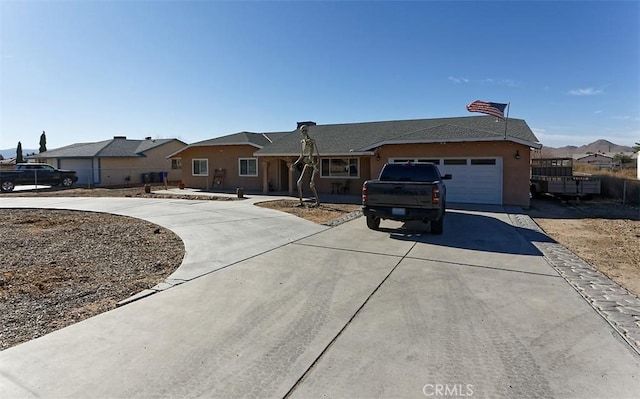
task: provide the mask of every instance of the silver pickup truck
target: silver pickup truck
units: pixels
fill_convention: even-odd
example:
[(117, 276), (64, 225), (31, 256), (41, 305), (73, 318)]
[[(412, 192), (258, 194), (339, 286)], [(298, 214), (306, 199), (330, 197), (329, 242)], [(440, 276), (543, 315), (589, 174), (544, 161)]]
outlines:
[(441, 176), (437, 166), (431, 163), (413, 163), (397, 164), (389, 163), (384, 166), (377, 180), (369, 180), (364, 182), (362, 192), (362, 210), (369, 228), (375, 230), (379, 229), (381, 219), (385, 219), (402, 221), (419, 220), (430, 223), (432, 234), (442, 234), (446, 204), (446, 187), (442, 180), (452, 179), (450, 174)]

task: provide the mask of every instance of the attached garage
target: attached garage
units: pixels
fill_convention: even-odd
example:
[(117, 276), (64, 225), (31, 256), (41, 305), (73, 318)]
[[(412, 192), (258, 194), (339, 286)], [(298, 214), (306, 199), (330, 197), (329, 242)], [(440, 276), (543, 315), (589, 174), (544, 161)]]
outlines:
[(390, 162), (399, 163), (413, 162), (418, 163), (430, 162), (436, 164), (442, 174), (451, 174), (453, 179), (446, 181), (447, 191), (447, 201), (453, 203), (497, 204), (502, 206), (503, 190), (503, 163), (501, 157), (474, 157), (472, 158), (398, 158), (390, 160)]
[(96, 185), (99, 181), (99, 169), (93, 167), (93, 159), (81, 158), (70, 158), (64, 159), (58, 159), (58, 168), (69, 170), (73, 170), (77, 172), (78, 180), (77, 185), (86, 187)]

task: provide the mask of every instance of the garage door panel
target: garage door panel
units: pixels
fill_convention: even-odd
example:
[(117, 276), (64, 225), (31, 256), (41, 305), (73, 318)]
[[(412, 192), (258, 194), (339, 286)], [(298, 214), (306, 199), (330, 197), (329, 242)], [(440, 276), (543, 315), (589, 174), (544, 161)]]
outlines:
[[(490, 157), (486, 158), (440, 158), (438, 167), (442, 175), (451, 174), (453, 179), (444, 181), (447, 187), (447, 201), (461, 203), (495, 204), (502, 205), (502, 159), (495, 157)], [(418, 163), (425, 158), (411, 159), (411, 161)], [(404, 163), (408, 160), (403, 159)]]
[(60, 169), (74, 170), (77, 174), (78, 178), (77, 184), (81, 186), (92, 185), (94, 180), (92, 177), (92, 159), (61, 159), (59, 162)]

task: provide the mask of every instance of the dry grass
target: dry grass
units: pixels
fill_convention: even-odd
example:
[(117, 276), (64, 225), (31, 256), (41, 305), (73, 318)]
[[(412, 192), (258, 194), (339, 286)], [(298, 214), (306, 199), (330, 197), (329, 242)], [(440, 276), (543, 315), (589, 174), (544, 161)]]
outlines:
[(629, 168), (621, 168), (612, 170), (610, 169), (601, 169), (595, 166), (587, 164), (581, 163), (574, 163), (574, 172), (591, 174), (594, 175), (603, 175), (615, 177), (619, 178), (632, 179), (637, 179), (637, 167)]

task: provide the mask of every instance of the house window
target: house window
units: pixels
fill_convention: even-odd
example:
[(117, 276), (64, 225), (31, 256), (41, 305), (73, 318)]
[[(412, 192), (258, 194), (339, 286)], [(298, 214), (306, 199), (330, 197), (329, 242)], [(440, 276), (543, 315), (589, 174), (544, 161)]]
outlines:
[(321, 160), (321, 177), (346, 177), (355, 178), (359, 177), (359, 158), (325, 158)]
[(257, 165), (257, 158), (240, 158), (239, 161), (239, 166), (240, 176), (249, 176), (253, 177), (258, 176)]
[(208, 176), (208, 159), (193, 159), (192, 162), (192, 174), (195, 176)]
[(181, 159), (179, 158), (173, 158), (175, 159), (171, 159), (171, 169), (181, 169)]
[(467, 165), (467, 160), (465, 159), (445, 159), (444, 161), (444, 165)]
[(419, 159), (418, 158), (417, 163), (432, 163), (438, 165), (440, 164), (440, 160), (438, 159)]
[(471, 159), (471, 165), (496, 165), (496, 159)]

